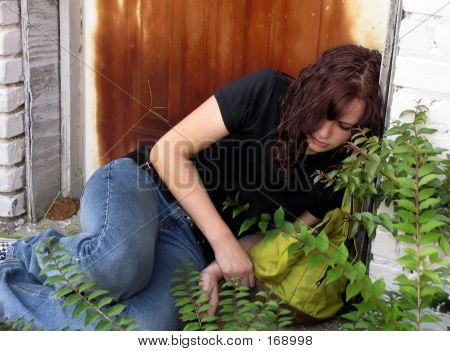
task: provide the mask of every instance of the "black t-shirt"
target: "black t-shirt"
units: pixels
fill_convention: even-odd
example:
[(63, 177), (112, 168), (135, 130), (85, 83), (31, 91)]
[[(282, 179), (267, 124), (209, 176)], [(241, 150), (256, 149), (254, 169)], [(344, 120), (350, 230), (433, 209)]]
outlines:
[[(288, 181), (281, 170), (275, 167), (272, 158), (272, 148), (277, 138), (277, 130), (281, 115), (280, 106), (281, 100), (287, 91), (290, 81), (286, 76), (270, 68), (245, 76), (216, 91), (214, 95), (217, 101), (226, 127), (230, 134), (226, 137), (218, 141), (191, 158), (216, 208), (236, 236), (244, 219), (262, 213), (273, 214), (280, 206), (284, 207), (286, 219), (292, 220), (306, 210), (316, 217), (321, 219), (329, 211), (340, 206), (342, 199), (342, 192), (334, 194), (331, 189), (325, 189), (320, 185), (314, 185), (311, 174), (316, 170), (326, 171), (329, 166), (336, 163), (335, 152), (331, 151), (312, 155), (303, 155), (297, 164), (294, 181)], [(243, 212), (233, 219), (231, 208), (222, 211), (224, 200), (229, 196), (234, 198), (239, 191), (239, 203), (243, 205), (249, 203), (249, 211)], [(248, 232), (258, 232), (256, 227)]]

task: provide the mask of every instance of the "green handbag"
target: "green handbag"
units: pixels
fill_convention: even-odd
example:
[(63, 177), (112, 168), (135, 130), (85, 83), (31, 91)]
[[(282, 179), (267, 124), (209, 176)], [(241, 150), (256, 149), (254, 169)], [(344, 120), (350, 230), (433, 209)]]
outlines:
[[(347, 286), (347, 279), (343, 276), (330, 284), (325, 283), (328, 266), (325, 260), (313, 267), (308, 266), (308, 259), (313, 254), (314, 250), (307, 256), (302, 249), (298, 250), (293, 254), (288, 255), (288, 246), (298, 241), (294, 238), (281, 234), (269, 243), (259, 242), (251, 249), (250, 254), (255, 270), (255, 277), (264, 284), (267, 289), (288, 303), (297, 310), (313, 319), (324, 319), (332, 317), (343, 307), (342, 294)], [(342, 206), (327, 213), (322, 221), (314, 227), (309, 229), (311, 234), (316, 235), (323, 231), (327, 234), (330, 247), (336, 249), (347, 240), (349, 231), (349, 222), (344, 220), (344, 213), (350, 213), (355, 204), (350, 194), (346, 191), (343, 198)]]

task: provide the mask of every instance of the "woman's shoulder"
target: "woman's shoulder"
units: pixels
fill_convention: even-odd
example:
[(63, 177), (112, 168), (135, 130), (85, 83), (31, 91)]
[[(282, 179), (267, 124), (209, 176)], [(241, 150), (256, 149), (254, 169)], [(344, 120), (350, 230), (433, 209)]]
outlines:
[(278, 70), (268, 67), (252, 73), (250, 73), (246, 76), (250, 79), (252, 79), (264, 81), (272, 83), (281, 82), (289, 83), (292, 79), (292, 77), (288, 74)]

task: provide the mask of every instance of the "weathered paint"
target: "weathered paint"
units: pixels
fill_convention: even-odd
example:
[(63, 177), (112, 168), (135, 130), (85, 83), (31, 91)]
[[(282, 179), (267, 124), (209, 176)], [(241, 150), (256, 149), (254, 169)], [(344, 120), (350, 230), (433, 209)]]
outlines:
[[(85, 74), (86, 158), (86, 171), (88, 175), (100, 165), (133, 149), (140, 139), (155, 140), (187, 114), (212, 93), (214, 89), (245, 73), (269, 66), (294, 74), (329, 47), (352, 42), (383, 50), (389, 0), (232, 0), (228, 1), (212, 0), (135, 0), (93, 1), (85, 0), (85, 59), (97, 71), (95, 75), (89, 72)], [(153, 104), (162, 108), (155, 110), (170, 122), (166, 122), (148, 112), (150, 101), (149, 83), (151, 83)]]
[(349, 31), (354, 42), (370, 48), (375, 48), (383, 52), (384, 48), (389, 14), (390, 0), (353, 0), (351, 1), (345, 1), (345, 11), (349, 26)]
[(97, 9), (95, 1), (88, 0), (84, 0), (83, 7), (83, 56), (84, 66), (83, 75), (84, 113), (84, 130), (85, 136), (84, 141), (84, 179), (87, 180), (92, 173), (100, 164), (99, 155), (97, 126), (97, 90), (95, 87), (96, 76), (95, 69), (95, 58), (96, 54), (95, 43), (95, 36), (97, 24)]
[(61, 164), (60, 160), (61, 150), (60, 100), (59, 54), (58, 37), (58, 5), (57, 1), (39, 0), (29, 0), (21, 2), (22, 20), (23, 28), (22, 39), (24, 50), (25, 103), (25, 129), (27, 145), (26, 149), (27, 207), (29, 219), (35, 221), (41, 218), (51, 204), (61, 188)]

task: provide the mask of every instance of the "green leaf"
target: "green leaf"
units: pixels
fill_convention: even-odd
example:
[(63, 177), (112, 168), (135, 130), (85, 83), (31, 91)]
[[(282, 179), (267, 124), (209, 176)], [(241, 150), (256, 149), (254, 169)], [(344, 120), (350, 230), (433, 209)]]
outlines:
[(325, 260), (325, 259), (321, 254), (315, 253), (309, 257), (308, 260), (308, 266), (310, 267), (314, 267), (316, 266)]
[(233, 219), (238, 216), (241, 212), (243, 212), (245, 208), (243, 206), (239, 206), (241, 207), (238, 207), (234, 209), (233, 209), (232, 213), (232, 217)]
[(381, 298), (385, 291), (385, 283), (383, 278), (381, 278), (374, 282), (372, 286), (372, 291), (375, 297), (377, 298)]
[(421, 296), (431, 296), (443, 293), (445, 293), (444, 290), (439, 287), (435, 286), (428, 286), (422, 289), (421, 290)]
[(362, 223), (368, 234), (370, 236), (374, 233), (376, 226), (376, 224), (370, 219), (366, 216), (362, 217)]
[(420, 253), (419, 257), (423, 257), (430, 256), (436, 254), (440, 253), (439, 252), (436, 248), (430, 247), (428, 247), (421, 250)]
[(393, 233), (394, 231), (394, 227), (391, 219), (389, 215), (385, 213), (381, 213), (377, 216), (380, 218), (382, 224), (389, 232)]
[(191, 303), (191, 300), (187, 297), (185, 298), (181, 298), (176, 300), (176, 307), (180, 307)]
[(284, 211), (282, 207), (280, 207), (275, 211), (274, 216), (274, 220), (275, 224), (277, 227), (281, 227), (283, 225), (284, 221)]
[(420, 237), (420, 243), (421, 245), (425, 245), (431, 243), (436, 243), (439, 239), (441, 236), (441, 234), (436, 232), (433, 232), (429, 233), (422, 233)]
[(402, 187), (411, 188), (409, 189), (415, 190), (416, 186), (415, 182), (412, 179), (404, 177), (397, 177), (396, 180), (399, 186)]
[(61, 271), (66, 274), (67, 273), (74, 271), (79, 269), (81, 267), (77, 264), (67, 264), (61, 267)]
[(304, 245), (301, 243), (297, 241), (292, 243), (288, 246), (288, 257), (290, 257), (303, 248)]
[(204, 328), (205, 331), (215, 331), (219, 329), (219, 326), (216, 324), (208, 323), (210, 324), (207, 324)]
[(362, 287), (359, 283), (360, 282), (354, 282), (356, 283), (351, 283), (347, 285), (346, 292), (346, 300), (347, 302), (361, 291)]
[(441, 199), (435, 198), (430, 198), (420, 203), (419, 208), (421, 210), (428, 209), (426, 208), (431, 207), (441, 202)]
[(32, 320), (28, 321), (22, 328), (22, 331), (28, 331), (30, 329), (33, 324), (34, 320)]
[(421, 178), (429, 174), (435, 170), (436, 166), (434, 163), (431, 163), (424, 166), (420, 167), (418, 175), (419, 175), (419, 178)]
[(70, 295), (69, 295), (66, 297), (65, 297), (62, 305), (63, 307), (68, 306), (70, 306), (81, 300), (82, 297), (79, 295), (75, 293)]
[(439, 178), (439, 176), (435, 174), (431, 174), (424, 176), (419, 182), (419, 187), (422, 187), (427, 184), (431, 181)]
[(413, 212), (417, 211), (416, 210), (414, 203), (412, 201), (404, 199), (399, 199), (401, 200), (396, 200), (397, 205)]
[(256, 223), (256, 218), (254, 217), (250, 217), (252, 218), (247, 218), (242, 224), (239, 231), (238, 236), (239, 236), (244, 232), (246, 231), (252, 226)]
[(442, 319), (436, 315), (432, 315), (430, 314), (421, 317), (421, 323), (428, 323), (426, 322), (433, 323), (438, 323), (442, 321)]
[(368, 155), (369, 159), (365, 164), (365, 170), (367, 174), (369, 180), (372, 180), (374, 177), (377, 171), (378, 167), (380, 163), (380, 157), (376, 154), (370, 154)]
[(424, 128), (420, 128), (417, 133), (420, 134), (433, 134), (438, 131), (436, 130), (438, 129)]
[(217, 316), (211, 315), (205, 315), (205, 316), (201, 318), (201, 322), (204, 323), (208, 323), (216, 321), (218, 318)]
[(138, 329), (138, 324), (134, 322), (132, 323), (125, 328), (126, 331), (131, 331), (136, 329), (137, 327)]
[(448, 253), (450, 249), (450, 245), (446, 237), (442, 236), (439, 239), (439, 245), (442, 251), (446, 254)]
[(45, 280), (44, 285), (53, 285), (59, 282), (65, 281), (63, 277), (59, 275), (55, 275), (50, 277)]
[(339, 263), (343, 264), (347, 261), (349, 254), (348, 250), (344, 242), (338, 248), (336, 252), (336, 261)]
[(334, 267), (328, 272), (326, 280), (327, 284), (330, 284), (337, 280), (342, 276), (343, 272), (343, 270), (342, 269), (338, 267)]
[(110, 329), (112, 325), (109, 321), (105, 320), (101, 320), (97, 325), (96, 324), (95, 331), (103, 331), (108, 330)]
[(87, 326), (91, 324), (97, 320), (100, 316), (96, 311), (90, 311), (92, 312), (88, 313), (86, 317), (84, 322), (85, 324), (85, 326)]
[(108, 291), (106, 290), (96, 290), (89, 294), (88, 299), (90, 301), (97, 297), (108, 293)]
[(428, 198), (434, 194), (435, 193), (435, 189), (433, 188), (428, 188), (420, 190), (419, 195), (419, 200), (420, 202)]
[(183, 331), (196, 331), (200, 330), (200, 324), (197, 322), (192, 322), (187, 324), (186, 324), (184, 328), (183, 327)]
[(329, 242), (328, 237), (324, 231), (321, 231), (319, 235), (317, 237), (316, 243), (317, 245), (317, 249), (321, 252), (326, 252), (329, 246)]
[(420, 226), (420, 231), (421, 233), (425, 233), (429, 232), (438, 227), (444, 226), (446, 223), (440, 221), (432, 220)]
[(429, 278), (434, 282), (438, 284), (441, 284), (442, 282), (442, 280), (439, 274), (435, 272), (429, 271), (423, 271), (423, 274)]
[(409, 234), (415, 234), (416, 230), (416, 229), (412, 224), (405, 222), (401, 222), (403, 223), (397, 223), (393, 226), (399, 230)]
[(404, 117), (412, 115), (415, 116), (416, 112), (414, 110), (408, 109), (410, 110), (405, 110), (400, 113), (399, 118), (404, 118)]
[(399, 290), (403, 293), (414, 298), (418, 297), (417, 296), (417, 288), (412, 286), (400, 286)]
[(291, 222), (285, 221), (281, 227), (281, 228), (284, 233), (289, 235), (292, 236), (296, 234), (295, 228), (294, 226)]
[(261, 213), (260, 216), (260, 220), (263, 221), (271, 221), (272, 217), (269, 213)]
[(118, 320), (120, 326), (123, 326), (128, 325), (134, 322), (134, 318), (130, 316), (123, 316), (125, 317), (120, 317)]
[(39, 275), (42, 276), (52, 271), (56, 271), (57, 269), (56, 265), (50, 264), (47, 266), (39, 272)]
[(401, 194), (402, 196), (411, 198), (415, 198), (416, 194), (414, 191), (408, 188), (398, 188), (397, 191), (397, 193)]
[(280, 233), (279, 229), (273, 229), (268, 231), (267, 231), (264, 237), (263, 242), (266, 246), (268, 244), (276, 238)]
[(268, 221), (260, 221), (259, 223), (258, 221), (258, 226), (261, 231), (261, 232), (265, 233), (267, 229), (267, 227), (269, 223)]
[(397, 209), (395, 212), (397, 216), (395, 217), (400, 218), (404, 221), (405, 220), (411, 223), (414, 223), (414, 225), (416, 221), (415, 210), (413, 214), (412, 212), (402, 209)]
[(98, 307), (101, 308), (111, 303), (114, 300), (111, 297), (107, 296), (102, 298), (101, 298), (99, 302), (97, 304)]
[(81, 279), (85, 278), (87, 275), (84, 273), (78, 273), (71, 275), (68, 279), (68, 281), (72, 284), (76, 282)]
[(78, 291), (81, 292), (85, 291), (86, 290), (91, 288), (96, 285), (96, 282), (94, 281), (83, 282), (78, 288)]
[(405, 255), (403, 256), (397, 260), (398, 263), (404, 266), (409, 269), (414, 270), (414, 271), (417, 270), (417, 261), (410, 255)]
[(55, 291), (54, 296), (60, 298), (58, 297), (62, 297), (74, 291), (68, 286), (64, 286)]
[(404, 242), (410, 244), (416, 244), (416, 242), (414, 238), (411, 236), (406, 234), (404, 235), (400, 235), (396, 236), (396, 239), (401, 242)]
[(115, 305), (106, 309), (105, 312), (109, 317), (111, 317), (115, 316), (119, 314), (124, 310), (125, 310), (126, 306), (122, 304), (119, 304)]
[(73, 320), (77, 318), (84, 313), (90, 308), (89, 304), (85, 303), (84, 301), (80, 301), (77, 305), (73, 311), (72, 316)]
[(420, 214), (419, 219), (420, 224), (425, 223), (432, 219), (433, 218), (437, 215), (437, 212), (435, 210), (431, 209), (432, 210), (427, 210)]

